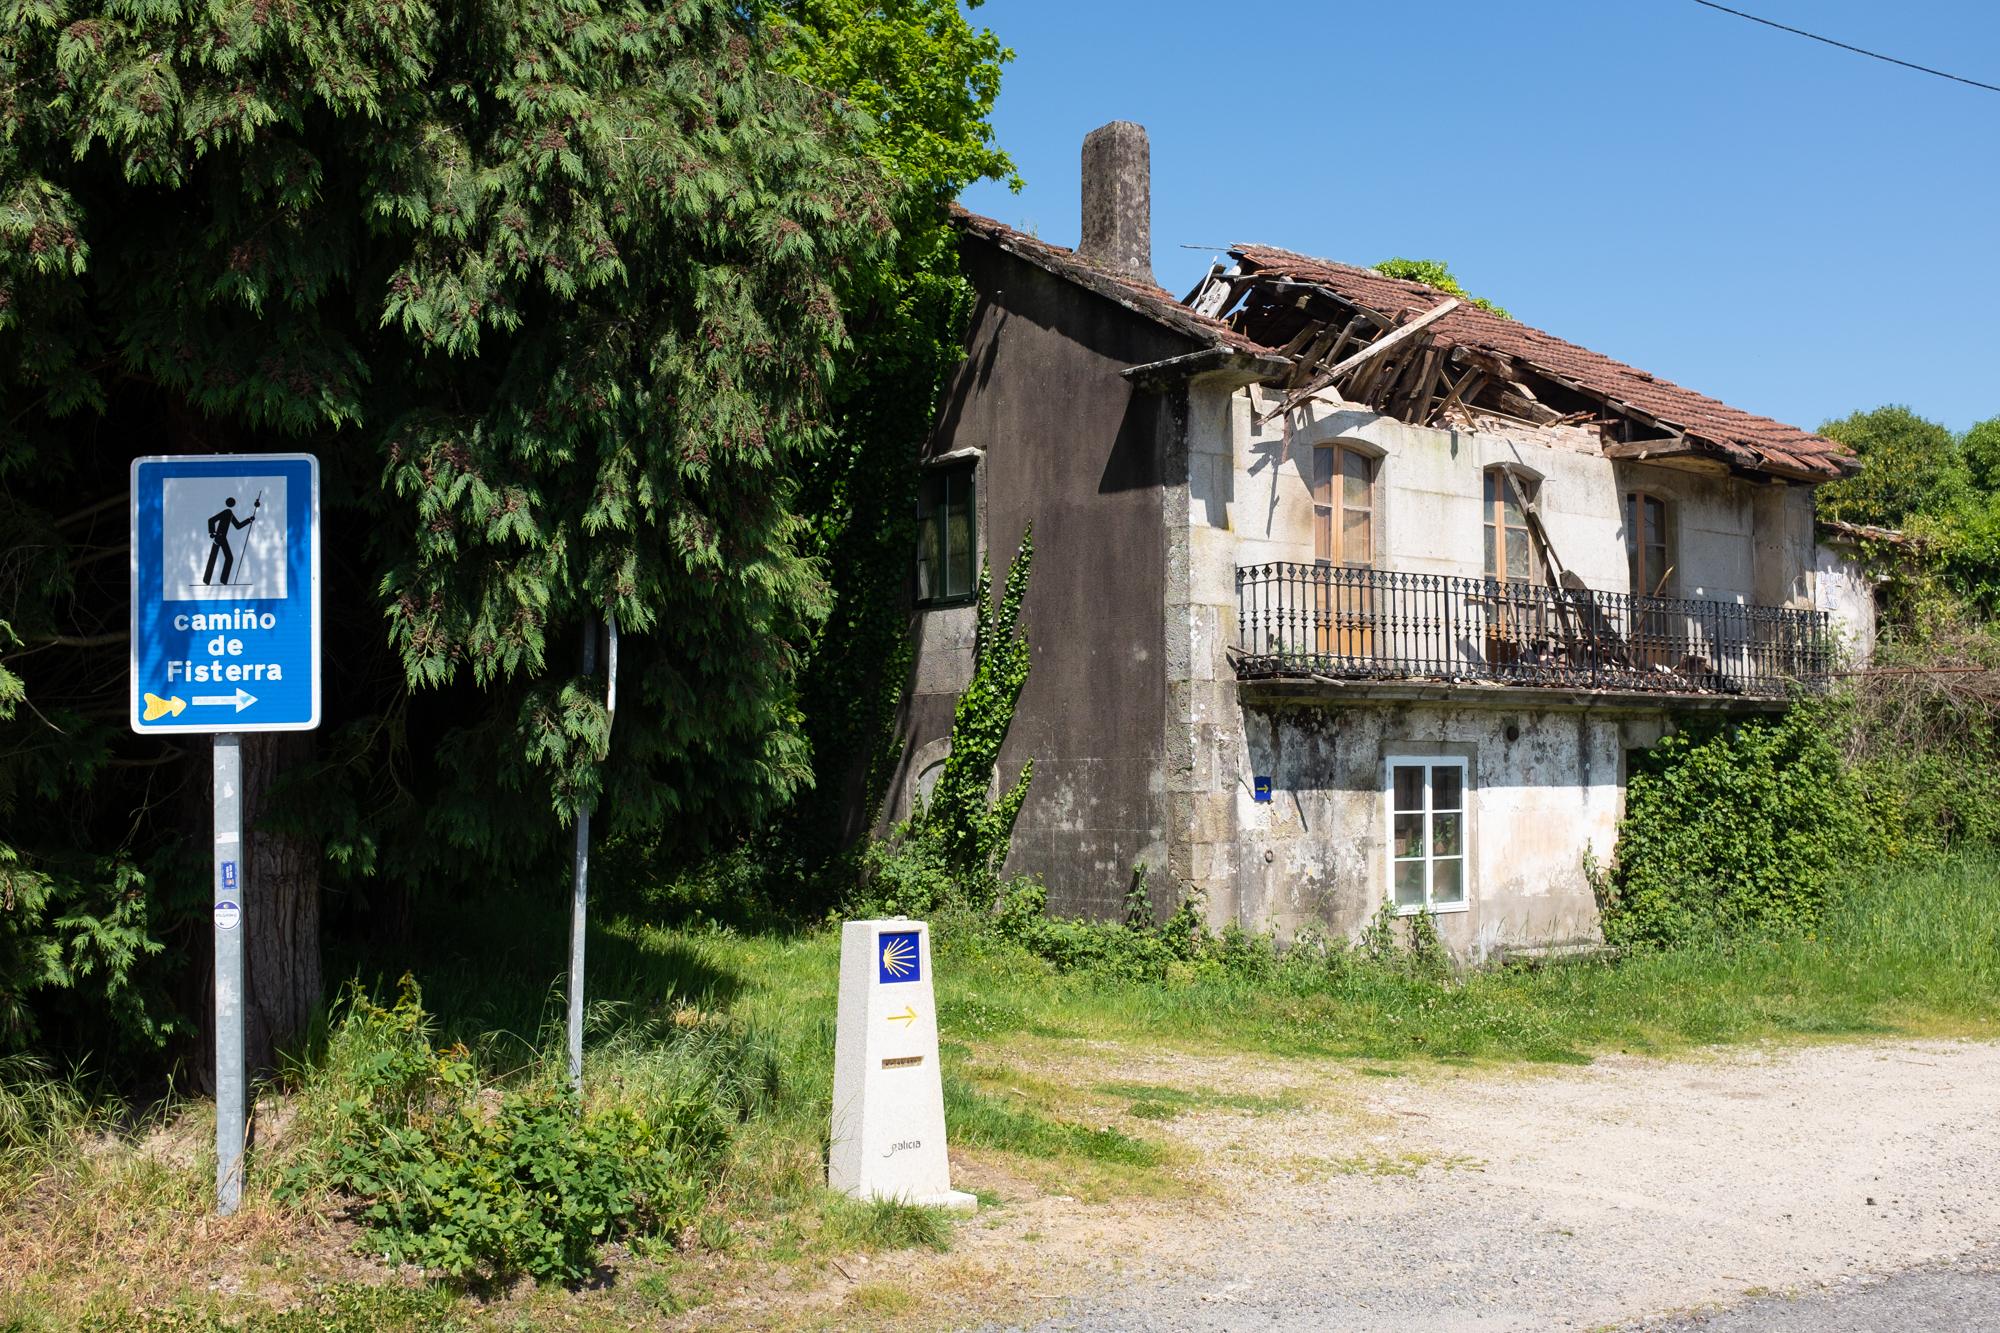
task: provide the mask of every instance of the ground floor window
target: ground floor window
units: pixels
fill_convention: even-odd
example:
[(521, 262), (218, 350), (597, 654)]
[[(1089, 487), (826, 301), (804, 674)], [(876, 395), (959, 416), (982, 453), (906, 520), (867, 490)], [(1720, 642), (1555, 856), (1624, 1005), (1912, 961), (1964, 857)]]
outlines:
[(1390, 890), (1397, 912), (1461, 910), (1466, 906), (1469, 889), (1467, 863), (1467, 760), (1458, 757), (1392, 756), (1387, 763), (1391, 829), (1390, 850)]

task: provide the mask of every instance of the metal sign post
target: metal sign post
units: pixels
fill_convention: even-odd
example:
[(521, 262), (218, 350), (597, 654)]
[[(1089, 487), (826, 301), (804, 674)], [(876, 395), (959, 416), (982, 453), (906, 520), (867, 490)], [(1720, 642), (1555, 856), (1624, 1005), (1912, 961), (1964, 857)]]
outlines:
[(247, 1098), (243, 1021), (245, 994), (243, 933), (248, 905), (239, 733), (315, 729), (320, 721), (319, 489), (317, 459), (305, 454), (147, 456), (133, 461), (131, 479), (129, 724), (135, 733), (213, 733), (213, 917), (216, 1077), (216, 1193), (218, 1213), (229, 1216), (240, 1204), (244, 1168)]
[[(585, 998), (584, 973), (587, 920), (587, 885), (592, 803), (584, 802), (578, 808), (574, 844), (570, 952), (568, 976), (567, 1049), (569, 1082), (573, 1091), (582, 1092), (582, 1054)], [(616, 616), (607, 616), (607, 643), (606, 744), (615, 721), (619, 634)], [(598, 625), (594, 616), (586, 619), (581, 653), (583, 674), (587, 679), (595, 674)]]
[(246, 1083), (243, 1021), (244, 975), (239, 876), (241, 863), (240, 744), (236, 733), (218, 733), (213, 739), (214, 881), (213, 887), (216, 1134), (216, 1192), (218, 1212), (225, 1217), (240, 1205), (246, 1132)]

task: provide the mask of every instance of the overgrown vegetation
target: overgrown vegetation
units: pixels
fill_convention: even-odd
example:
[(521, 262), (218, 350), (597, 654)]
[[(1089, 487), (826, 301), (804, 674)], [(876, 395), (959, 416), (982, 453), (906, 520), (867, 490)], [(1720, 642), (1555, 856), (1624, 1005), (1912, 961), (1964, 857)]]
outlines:
[(328, 1045), (300, 1089), (301, 1122), (310, 1143), (284, 1171), (278, 1197), (298, 1200), (325, 1190), (346, 1200), (367, 1231), (371, 1253), (448, 1277), (581, 1279), (596, 1266), (602, 1246), (632, 1237), (670, 1239), (697, 1220), (735, 1118), (748, 1111), (739, 1074), (745, 1062), (740, 1045), (687, 1035), (659, 1045), (645, 1079), (621, 1078), (585, 1100), (555, 1082), (555, 1069), (538, 1064), (487, 1096), (476, 1063), (462, 1046), (437, 1050), (416, 986), (406, 978), (394, 1004), (380, 1007), (356, 987)]
[[(509, 1033), (536, 1031), (543, 1002), (519, 980), (519, 913), (503, 909), (462, 925), (454, 950), (429, 964), (426, 999), (437, 1020), (360, 1018), (307, 1054), (290, 1118), (263, 1138), (235, 1226), (191, 1233), (186, 1220), (206, 1209), (212, 1168), (206, 1118), (179, 1107), (136, 1119), (91, 1103), (42, 1071), (12, 1065), (0, 1103), (0, 1256), (12, 1283), (0, 1299), (0, 1327), (75, 1328), (89, 1307), (107, 1329), (155, 1310), (163, 1327), (371, 1328), (534, 1324), (542, 1314), (573, 1327), (626, 1327), (796, 1267), (800, 1282), (857, 1252), (949, 1242), (941, 1218), (838, 1201), (823, 1189), (839, 935), (609, 923), (592, 942), (606, 1001), (594, 1017), (585, 1109), (675, 1104), (694, 1093), (722, 1108), (728, 1139), (699, 1177), (704, 1201), (677, 1229), (597, 1252), (617, 1281), (526, 1287), (488, 1308), (455, 1285), (397, 1295), (386, 1270), (312, 1286), (326, 1269), (316, 1212), (332, 1199), (324, 1170), (356, 1113), (408, 1124), (394, 1104), (357, 1095), (366, 1085), (421, 1089), (434, 1110), (490, 1117), (506, 1096), (554, 1087), (539, 1054)], [(1047, 1075), (1050, 1044), (1077, 1040), (1206, 1054), (1335, 1057), (1393, 1074), (1396, 1060), (1582, 1062), (1601, 1050), (1664, 1052), (1726, 1040), (1887, 1033), (1990, 1036), (2000, 1033), (2000, 861), (1957, 852), (1930, 865), (1855, 866), (1831, 885), (1817, 930), (1776, 938), (1736, 937), (1603, 958), (1465, 971), (1445, 964), (1416, 920), (1381, 918), (1356, 942), (1304, 939), (1282, 953), (1254, 934), (1149, 942), (1146, 915), (1073, 928), (1098, 937), (1089, 948), (1052, 956), (989, 925), (947, 916), (935, 925), (947, 1106), (962, 1186), (1025, 1178), (1044, 1190), (1094, 1199), (1183, 1188), (1163, 1118), (1209, 1104), (1200, 1090), (1070, 1085)], [(439, 1062), (476, 1065), (476, 1092), (430, 1088)], [(213, 1290), (213, 1274), (256, 1270), (267, 1285), (229, 1298)], [(296, 1203), (278, 1204), (272, 1187), (309, 1161)], [(1248, 1114), (1277, 1113), (1282, 1103), (1229, 1093)], [(327, 1322), (278, 1323), (289, 1300)], [(377, 1230), (364, 1220), (359, 1245), (375, 1253)]]
[[(176, 1014), (199, 1012), (205, 864), (178, 847), (207, 770), (204, 750), (135, 738), (123, 727), (124, 479), (133, 449), (311, 448), (322, 458), (329, 526), (367, 538), (328, 546), (328, 642), (342, 645), (320, 734), (245, 746), (252, 787), (281, 772), (252, 834), (294, 839), (317, 874), (283, 887), (309, 925), (324, 888), (333, 935), (407, 925), (420, 895), (482, 897), (493, 878), (561, 872), (561, 825), (580, 802), (597, 806), (602, 871), (646, 881), (789, 819), (790, 872), (839, 846), (851, 772), (880, 748), (898, 685), (913, 462), (970, 304), (947, 224), (947, 201), (974, 178), (1013, 178), (988, 119), (1008, 51), (951, 1), (790, 0), (760, 7), (689, 1), (668, 6), (400, 5), (377, 15), (335, 6), (22, 6), (0, 40), (0, 419), (0, 826), (16, 910), (0, 923), (0, 1044), (138, 1052), (118, 1072), (127, 1085), (163, 1076)], [(609, 611), (621, 621), (627, 726), (608, 750), (599, 688), (572, 678), (579, 628)], [(826, 881), (773, 872), (770, 887), (825, 907)], [(319, 995), (283, 1008), (302, 1021)]]
[(1836, 737), (1847, 723), (1837, 706), (1801, 700), (1778, 721), (1682, 727), (1649, 751), (1630, 773), (1615, 863), (1593, 875), (1606, 940), (1613, 945), (1686, 945), (1735, 936), (1805, 933), (1819, 927), (1827, 913), (1835, 882), (1869, 844), (1857, 786), (1845, 766)]
[(983, 560), (974, 595), (977, 620), (971, 678), (955, 704), (948, 753), (932, 793), (888, 839), (865, 848), (858, 891), (848, 904), (856, 911), (925, 916), (952, 910), (980, 912), (992, 908), (999, 894), (999, 872), (1033, 774), (1031, 758), (1010, 784), (995, 798), (999, 760), (1032, 659), (1022, 615), (1032, 569), (1032, 530), (1023, 534), (997, 603), (992, 596), (990, 564)]

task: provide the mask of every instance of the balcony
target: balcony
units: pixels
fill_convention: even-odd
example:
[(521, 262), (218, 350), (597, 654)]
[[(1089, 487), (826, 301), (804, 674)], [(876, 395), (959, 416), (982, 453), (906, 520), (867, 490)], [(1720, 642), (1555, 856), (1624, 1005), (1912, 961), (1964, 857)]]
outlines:
[(1834, 665), (1828, 613), (1511, 583), (1491, 579), (1415, 574), (1282, 562), (1237, 568), (1238, 640), (1233, 655), (1239, 680), (1272, 680), (1473, 682), (1631, 693), (1782, 699), (1794, 684), (1820, 688)]

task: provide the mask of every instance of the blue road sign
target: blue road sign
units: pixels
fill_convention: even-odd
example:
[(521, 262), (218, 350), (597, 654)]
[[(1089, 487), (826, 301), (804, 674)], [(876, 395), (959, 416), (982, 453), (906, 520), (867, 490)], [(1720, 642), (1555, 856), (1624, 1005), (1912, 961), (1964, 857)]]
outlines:
[(305, 454), (144, 456), (132, 464), (130, 724), (134, 732), (246, 732), (314, 729), (321, 719), (318, 460)]

